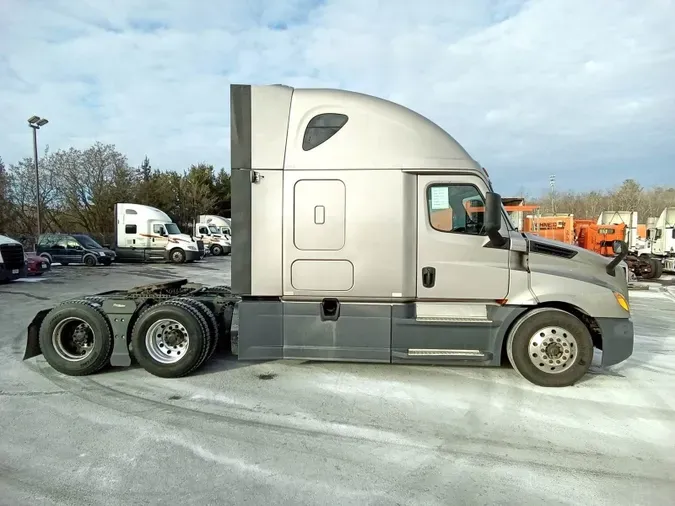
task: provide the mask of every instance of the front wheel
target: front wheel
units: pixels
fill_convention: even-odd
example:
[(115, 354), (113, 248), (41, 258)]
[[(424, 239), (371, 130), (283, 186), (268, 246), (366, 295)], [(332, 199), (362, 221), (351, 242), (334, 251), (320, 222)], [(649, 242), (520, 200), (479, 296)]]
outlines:
[(223, 252), (223, 250), (221, 246), (216, 244), (214, 245), (212, 245), (211, 250), (210, 249), (212, 255), (215, 256), (220, 256)]
[(172, 262), (178, 264), (184, 263), (186, 260), (186, 255), (184, 251), (178, 248), (174, 249), (170, 252), (170, 257)]
[(651, 258), (652, 266), (654, 273), (653, 278), (651, 279), (656, 279), (660, 278), (663, 273), (663, 265), (661, 261), (659, 259), (655, 258)]
[(568, 312), (553, 308), (539, 308), (525, 314), (516, 324), (510, 333), (507, 342), (507, 352), (510, 363), (519, 374), (535, 385), (546, 387), (561, 387), (573, 385), (585, 375), (590, 367), (593, 357), (593, 344), (590, 332), (583, 322)]
[(94, 267), (97, 265), (97, 261), (96, 258), (90, 255), (89, 255), (84, 258), (84, 264), (88, 267)]

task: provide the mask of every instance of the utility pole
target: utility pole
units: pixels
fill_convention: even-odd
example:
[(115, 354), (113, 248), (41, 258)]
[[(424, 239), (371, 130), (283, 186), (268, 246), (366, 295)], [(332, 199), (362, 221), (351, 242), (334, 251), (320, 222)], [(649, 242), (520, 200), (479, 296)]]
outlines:
[(549, 183), (551, 190), (551, 204), (552, 212), (555, 216), (555, 187), (556, 183), (555, 179), (555, 175), (550, 175), (549, 178)]
[(47, 119), (36, 116), (33, 116), (28, 119), (29, 126), (33, 129), (33, 152), (36, 186), (36, 212), (37, 230), (36, 243), (41, 233), (41, 204), (39, 180), (38, 150), (37, 145), (37, 130), (48, 123)]

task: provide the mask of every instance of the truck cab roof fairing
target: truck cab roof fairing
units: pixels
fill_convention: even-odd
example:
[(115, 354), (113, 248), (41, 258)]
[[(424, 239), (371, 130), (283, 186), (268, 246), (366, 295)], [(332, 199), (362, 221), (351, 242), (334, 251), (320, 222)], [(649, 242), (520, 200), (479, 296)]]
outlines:
[[(231, 109), (232, 137), (232, 168), (268, 170), (376, 169), (391, 170), (458, 170), (475, 172), (487, 181), (486, 172), (452, 136), (431, 120), (406, 107), (384, 99), (356, 92), (334, 89), (308, 89), (274, 85), (250, 86), (233, 84)], [(302, 149), (308, 124), (319, 115), (343, 115), (347, 118), (337, 133), (312, 149)]]
[[(286, 149), (285, 169), (462, 169), (483, 172), (480, 166), (453, 137), (429, 119), (401, 105), (369, 95), (349, 91), (329, 89), (295, 89), (292, 98)], [(303, 150), (303, 141), (307, 127), (312, 119), (321, 114), (341, 114), (348, 118), (343, 127), (329, 139), (312, 149)]]

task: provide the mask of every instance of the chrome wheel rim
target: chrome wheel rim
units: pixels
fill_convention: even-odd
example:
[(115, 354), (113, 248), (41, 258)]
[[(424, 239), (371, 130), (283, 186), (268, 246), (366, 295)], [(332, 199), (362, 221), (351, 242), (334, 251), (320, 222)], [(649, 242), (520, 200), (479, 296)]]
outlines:
[(75, 317), (68, 317), (59, 322), (52, 333), (52, 345), (57, 354), (63, 359), (70, 362), (78, 362), (84, 360), (89, 357), (93, 350), (94, 338), (94, 332), (90, 325), (82, 319)]
[(578, 347), (576, 339), (570, 331), (561, 327), (555, 326), (542, 328), (538, 331), (530, 338), (528, 348), (528, 355), (531, 362), (540, 370), (549, 374), (559, 374), (569, 369), (575, 363), (578, 353)]
[(151, 358), (156, 361), (163, 364), (172, 364), (177, 362), (183, 358), (189, 347), (189, 335), (185, 327), (177, 321), (172, 319), (161, 319), (151, 325), (146, 334), (145, 342), (146, 348)]

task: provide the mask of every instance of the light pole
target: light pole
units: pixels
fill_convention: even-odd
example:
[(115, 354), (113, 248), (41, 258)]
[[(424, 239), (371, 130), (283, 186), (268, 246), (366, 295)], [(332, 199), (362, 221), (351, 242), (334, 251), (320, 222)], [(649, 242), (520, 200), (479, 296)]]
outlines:
[(29, 126), (33, 129), (33, 139), (34, 161), (35, 173), (36, 187), (37, 233), (36, 241), (38, 240), (41, 233), (41, 224), (40, 209), (41, 205), (39, 182), (38, 150), (37, 147), (37, 130), (48, 123), (47, 119), (36, 116), (33, 116), (28, 119)]

